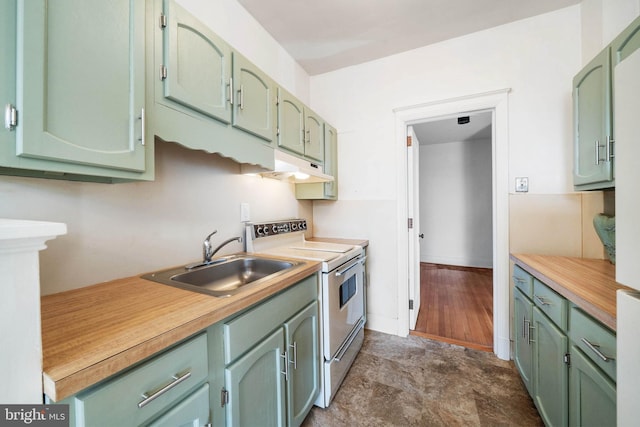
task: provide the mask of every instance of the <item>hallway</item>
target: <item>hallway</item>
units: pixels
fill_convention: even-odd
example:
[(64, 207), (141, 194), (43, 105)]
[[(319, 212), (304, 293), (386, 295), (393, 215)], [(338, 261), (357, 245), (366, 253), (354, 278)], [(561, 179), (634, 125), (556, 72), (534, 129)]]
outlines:
[(410, 334), (489, 352), (493, 351), (493, 288), (492, 269), (484, 268), (464, 267), (425, 263), (420, 263), (421, 304), (415, 329)]

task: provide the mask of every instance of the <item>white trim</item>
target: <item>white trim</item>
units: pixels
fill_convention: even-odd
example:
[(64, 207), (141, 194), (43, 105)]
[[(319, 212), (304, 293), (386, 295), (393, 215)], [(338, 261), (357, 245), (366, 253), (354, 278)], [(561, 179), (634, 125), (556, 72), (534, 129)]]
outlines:
[(397, 228), (398, 242), (398, 312), (397, 335), (406, 336), (409, 332), (409, 313), (408, 302), (409, 298), (408, 275), (408, 235), (406, 227), (407, 209), (407, 154), (405, 138), (407, 126), (412, 124), (439, 117), (480, 110), (491, 110), (493, 114), (492, 150), (493, 154), (493, 249), (494, 255), (493, 288), (494, 340), (494, 353), (500, 358), (506, 360), (510, 358), (509, 321), (509, 263), (508, 150), (509, 143), (508, 124), (508, 95), (510, 88), (405, 107), (394, 108), (396, 125), (397, 155), (397, 186), (398, 202), (397, 206), (398, 220)]

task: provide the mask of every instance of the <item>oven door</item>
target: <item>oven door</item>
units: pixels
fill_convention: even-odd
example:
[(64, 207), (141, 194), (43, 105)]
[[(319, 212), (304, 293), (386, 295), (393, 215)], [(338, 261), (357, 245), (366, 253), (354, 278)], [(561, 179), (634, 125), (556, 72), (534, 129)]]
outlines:
[(364, 290), (362, 258), (354, 258), (331, 272), (323, 274), (323, 324), (324, 330), (323, 341), (324, 356), (326, 360), (331, 360), (349, 336), (355, 327), (359, 325), (364, 316)]

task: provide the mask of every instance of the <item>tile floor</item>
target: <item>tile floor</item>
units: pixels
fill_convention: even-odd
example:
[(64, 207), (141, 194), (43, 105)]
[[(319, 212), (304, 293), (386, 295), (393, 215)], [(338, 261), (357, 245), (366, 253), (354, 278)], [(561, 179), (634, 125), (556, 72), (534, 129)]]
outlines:
[(303, 427), (374, 426), (539, 426), (543, 425), (512, 361), (502, 361), (493, 354), (412, 336), (404, 338), (367, 330), (363, 347), (329, 408), (325, 409), (314, 407), (304, 423)]

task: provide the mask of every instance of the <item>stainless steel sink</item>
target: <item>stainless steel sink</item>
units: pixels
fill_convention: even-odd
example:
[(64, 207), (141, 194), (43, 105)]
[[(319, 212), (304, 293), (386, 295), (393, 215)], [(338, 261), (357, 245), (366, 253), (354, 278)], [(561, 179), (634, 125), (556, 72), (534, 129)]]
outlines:
[(222, 259), (212, 264), (191, 269), (184, 267), (175, 268), (147, 274), (142, 276), (142, 278), (168, 285), (220, 297), (228, 297), (248, 287), (257, 285), (301, 263), (260, 257), (252, 255), (233, 255)]

